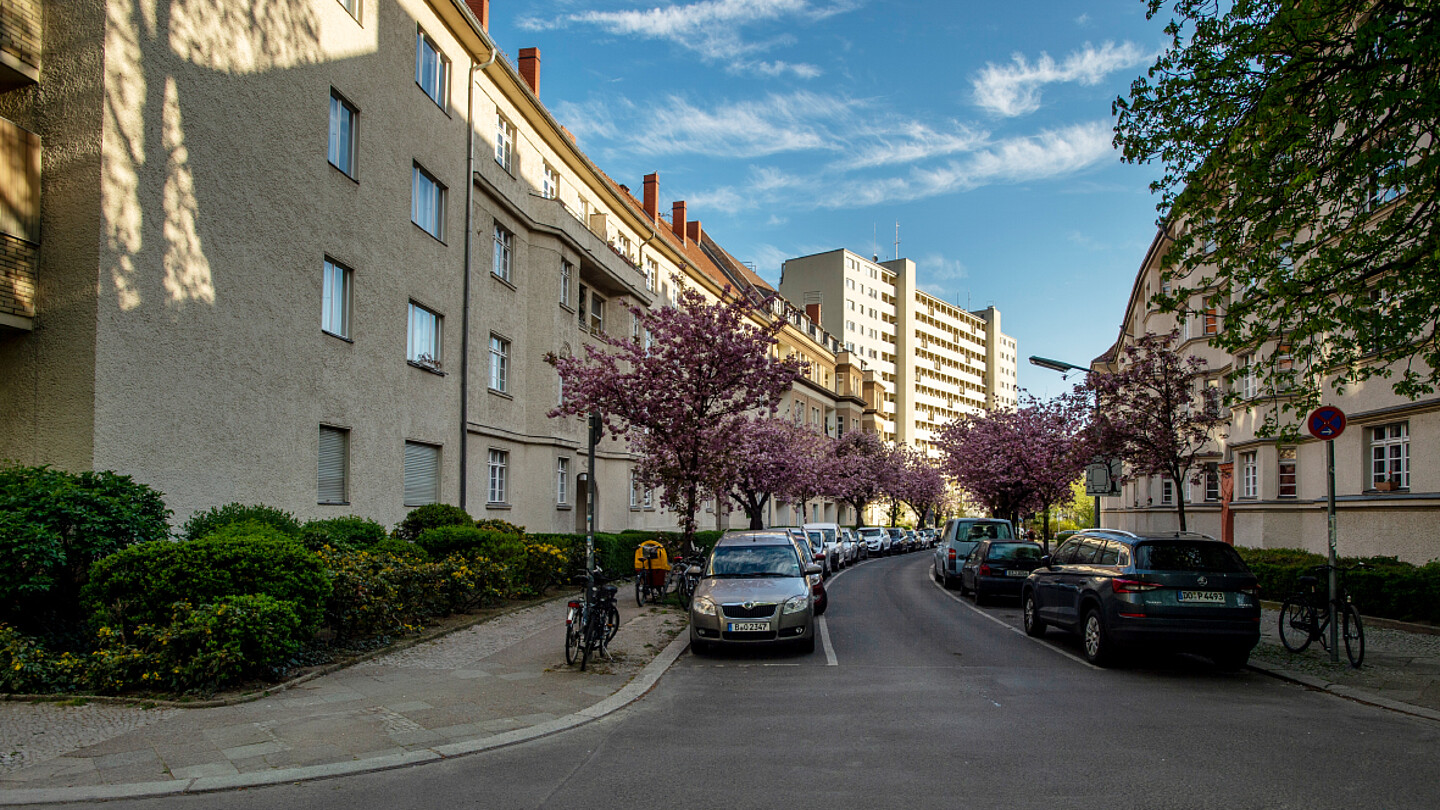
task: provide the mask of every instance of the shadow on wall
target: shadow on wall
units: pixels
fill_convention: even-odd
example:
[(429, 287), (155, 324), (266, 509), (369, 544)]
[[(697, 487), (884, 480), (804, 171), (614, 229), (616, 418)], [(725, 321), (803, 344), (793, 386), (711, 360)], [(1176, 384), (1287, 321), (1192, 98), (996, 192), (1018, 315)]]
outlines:
[[(142, 305), (142, 274), (156, 263), (144, 260), (146, 211), (163, 212), (160, 253), (164, 304), (177, 307), (191, 301), (212, 304), (217, 294), (198, 226), (202, 216), (185, 142), (182, 89), (176, 78), (189, 64), (224, 74), (246, 74), (318, 63), (325, 59), (320, 46), (320, 25), (309, 0), (183, 0), (157, 4), (116, 1), (107, 4), (108, 21), (105, 38), (105, 92), (102, 197), (106, 244), (112, 263), (108, 269), (120, 310), (130, 311)], [(145, 167), (159, 159), (164, 175), (161, 205), (146, 204)], [(152, 121), (158, 107), (160, 124), (157, 145)]]

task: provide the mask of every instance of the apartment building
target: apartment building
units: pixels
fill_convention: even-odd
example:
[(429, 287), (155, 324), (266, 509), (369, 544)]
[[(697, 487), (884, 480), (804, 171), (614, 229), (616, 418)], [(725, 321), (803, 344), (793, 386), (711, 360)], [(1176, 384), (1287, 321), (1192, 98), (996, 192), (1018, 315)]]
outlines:
[(915, 264), (907, 259), (879, 262), (843, 249), (786, 260), (782, 268), (780, 293), (792, 301), (803, 302), (811, 316), (828, 331), (839, 336), (847, 350), (870, 365), (884, 393), (874, 425), (884, 440), (913, 446), (934, 454), (933, 438), (944, 425), (961, 415), (1016, 406), (1016, 348), (1014, 339), (1002, 333), (1000, 311), (992, 306), (974, 314), (918, 289)]
[[(1328, 547), (1326, 447), (1302, 430), (1300, 441), (1282, 444), (1258, 435), (1267, 414), (1284, 400), (1284, 392), (1264, 391), (1254, 375), (1243, 373), (1252, 359), (1213, 348), (1208, 340), (1223, 327), (1224, 307), (1201, 308), (1197, 295), (1192, 318), (1157, 312), (1148, 302), (1155, 292), (1170, 292), (1161, 276), (1162, 260), (1172, 241), (1163, 229), (1155, 236), (1137, 273), (1116, 344), (1091, 365), (1097, 371), (1113, 370), (1127, 341), (1147, 332), (1162, 334), (1178, 330), (1180, 352), (1203, 359), (1208, 373), (1203, 384), (1236, 394), (1236, 404), (1223, 410), (1229, 416), (1201, 457), (1195, 480), (1174, 482), (1160, 476), (1139, 477), (1124, 485), (1118, 497), (1101, 499), (1105, 526), (1140, 532), (1173, 531), (1178, 528), (1177, 499), (1183, 495), (1188, 527), (1244, 546), (1305, 549), (1324, 554)], [(1342, 556), (1392, 555), (1421, 564), (1440, 556), (1440, 545), (1428, 529), (1440, 516), (1440, 465), (1432, 461), (1440, 448), (1440, 398), (1407, 399), (1393, 393), (1388, 380), (1380, 379), (1336, 393), (1327, 383), (1326, 402), (1346, 412), (1348, 426), (1335, 442), (1338, 550)], [(1226, 379), (1239, 370), (1234, 383)]]
[[(303, 0), (266, 15), (238, 0), (200, 8), (169, 3), (162, 14), (125, 0), (80, 5), (9, 0), (0, 6), (0, 167), (7, 192), (0, 202), (0, 458), (72, 469), (115, 469), (161, 489), (179, 522), (198, 509), (232, 501), (277, 505), (305, 519), (358, 513), (392, 525), (412, 507), (439, 500), (541, 531), (574, 531), (584, 527), (587, 459), (584, 422), (547, 416), (564, 392), (545, 355), (581, 352), (600, 335), (634, 329), (626, 304), (648, 307), (674, 300), (674, 278), (721, 295), (723, 275), (700, 246), (710, 242), (677, 202), (670, 223), (600, 171), (541, 103), (541, 53), (526, 47), (512, 61), (488, 35), (489, 0)], [(673, 528), (677, 521), (633, 483), (633, 460), (624, 442), (609, 436), (596, 452), (597, 528)], [(833, 353), (797, 327), (793, 343), (832, 365)], [(823, 402), (826, 382), (801, 384)]]

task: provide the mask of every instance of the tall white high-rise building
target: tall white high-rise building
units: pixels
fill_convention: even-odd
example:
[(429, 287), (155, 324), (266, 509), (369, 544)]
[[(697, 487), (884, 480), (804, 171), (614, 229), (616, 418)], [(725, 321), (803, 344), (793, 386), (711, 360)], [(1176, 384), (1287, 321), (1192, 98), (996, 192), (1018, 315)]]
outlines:
[(808, 314), (875, 370), (886, 390), (878, 424), (883, 439), (931, 451), (932, 440), (941, 427), (960, 415), (1016, 406), (1016, 341), (1001, 332), (1001, 315), (994, 306), (971, 313), (916, 288), (914, 263), (907, 259), (879, 262), (843, 249), (836, 250), (788, 260), (783, 264), (780, 293), (790, 301), (804, 306)]

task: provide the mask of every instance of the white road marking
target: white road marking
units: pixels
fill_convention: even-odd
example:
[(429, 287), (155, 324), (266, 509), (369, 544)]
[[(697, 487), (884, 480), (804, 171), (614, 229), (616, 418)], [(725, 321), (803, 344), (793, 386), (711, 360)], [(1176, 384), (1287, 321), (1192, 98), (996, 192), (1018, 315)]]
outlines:
[(934, 580), (930, 573), (930, 569), (925, 569), (924, 578), (945, 595), (965, 607), (1029, 641), (1037, 643), (1044, 648), (1059, 654), (1093, 670), (1099, 671), (1103, 669), (1063, 649), (1044, 643), (1043, 639), (1033, 638), (1026, 634), (1022, 628), (1017, 628), (969, 603)]
[(833, 649), (828, 631), (828, 625), (824, 616), (817, 619), (821, 639), (827, 661), (827, 666), (838, 666), (838, 661)]

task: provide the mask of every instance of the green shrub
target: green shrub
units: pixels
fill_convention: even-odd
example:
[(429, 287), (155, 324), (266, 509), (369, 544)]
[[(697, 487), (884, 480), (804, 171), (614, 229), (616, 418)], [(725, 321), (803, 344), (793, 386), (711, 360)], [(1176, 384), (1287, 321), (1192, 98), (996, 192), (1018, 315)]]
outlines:
[(426, 530), (443, 526), (463, 525), (473, 527), (475, 521), (465, 510), (453, 505), (435, 503), (413, 509), (395, 528), (391, 536), (401, 540), (413, 542)]
[(107, 471), (70, 473), (45, 467), (0, 466), (0, 568), (0, 611), (35, 618), (40, 615), (58, 615), (63, 622), (78, 619), (78, 590), (87, 581), (92, 563), (131, 545), (167, 538), (169, 514), (160, 493), (126, 476)]
[(26, 636), (8, 625), (0, 625), (0, 693), (25, 694), (51, 694), (78, 691), (90, 688), (92, 677), (89, 657), (66, 652), (54, 655), (37, 639)]
[(363, 639), (383, 638), (415, 630), (427, 619), (474, 608), (495, 601), (500, 595), (499, 583), (503, 580), (503, 570), (486, 560), (452, 556), (436, 561), (405, 555), (400, 556), (374, 552), (325, 549), (319, 553), (333, 584), (333, 590), (325, 606), (325, 622), (337, 644), (353, 643)]
[(145, 624), (160, 626), (170, 623), (170, 607), (176, 603), (211, 604), (228, 597), (263, 594), (277, 600), (291, 602), (300, 619), (299, 640), (306, 641), (318, 626), (331, 585), (319, 558), (296, 541), (267, 525), (249, 523), (228, 525), (199, 540), (188, 542), (155, 542), (134, 546), (97, 563), (82, 596), (99, 624), (127, 630)]
[(514, 535), (525, 535), (525, 527), (516, 525), (500, 519), (494, 518), (486, 518), (475, 521), (475, 527), (483, 530)]
[(239, 523), (259, 523), (267, 525), (290, 537), (300, 537), (301, 526), (294, 516), (284, 510), (263, 505), (245, 505), (235, 502), (228, 504), (192, 514), (181, 529), (181, 536), (187, 540), (200, 539), (228, 525)]
[(433, 558), (437, 559), (452, 554), (460, 554), (468, 556), (483, 556), (505, 565), (524, 554), (524, 544), (518, 535), (487, 531), (467, 526), (443, 526), (423, 531), (415, 542)]
[[(1440, 561), (1417, 567), (1393, 557), (1361, 558), (1341, 558), (1338, 563), (1347, 567), (1363, 561), (1368, 568), (1349, 570), (1345, 576), (1346, 590), (1362, 615), (1409, 621), (1440, 622)], [(1296, 549), (1256, 549), (1236, 547), (1259, 580), (1263, 598), (1281, 601), (1295, 591), (1297, 577), (1314, 574), (1313, 568), (1326, 562), (1323, 555)]]
[(516, 596), (540, 596), (549, 586), (566, 584), (570, 565), (569, 555), (566, 551), (548, 542), (538, 541), (526, 537), (523, 559), (511, 563), (509, 581)]
[(300, 536), (302, 542), (309, 550), (316, 551), (327, 545), (333, 548), (358, 549), (372, 548), (388, 538), (388, 534), (383, 525), (371, 519), (354, 516), (348, 516), (319, 520), (312, 520), (302, 526)]
[(388, 537), (367, 550), (377, 554), (385, 554), (422, 560), (429, 560), (429, 555), (423, 548), (413, 543), (392, 537)]

